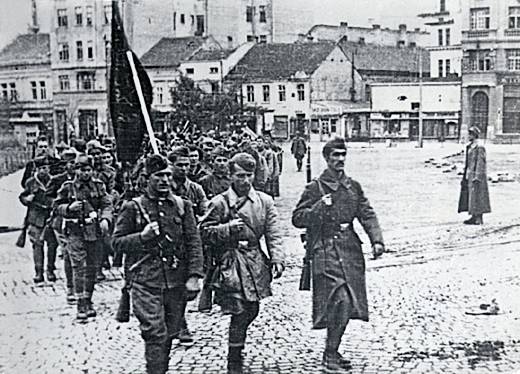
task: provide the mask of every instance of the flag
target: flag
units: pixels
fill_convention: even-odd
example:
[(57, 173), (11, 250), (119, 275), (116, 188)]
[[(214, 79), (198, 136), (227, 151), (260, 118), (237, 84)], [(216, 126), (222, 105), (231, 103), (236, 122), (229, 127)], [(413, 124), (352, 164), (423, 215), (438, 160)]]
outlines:
[[(112, 124), (116, 141), (116, 150), (119, 161), (133, 163), (139, 158), (142, 143), (146, 129), (145, 123), (127, 55), (127, 51), (131, 51), (125, 35), (123, 24), (116, 1), (112, 1), (112, 25), (110, 81), (109, 94), (109, 105)], [(153, 96), (151, 81), (136, 55), (132, 52), (135, 65), (147, 108), (149, 114)]]

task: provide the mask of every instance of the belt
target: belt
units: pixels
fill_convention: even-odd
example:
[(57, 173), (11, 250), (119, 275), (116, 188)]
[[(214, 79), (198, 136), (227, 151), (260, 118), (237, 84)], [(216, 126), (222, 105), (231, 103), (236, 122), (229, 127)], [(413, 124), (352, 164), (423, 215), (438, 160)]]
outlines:
[(77, 218), (63, 218), (64, 222), (78, 224), (78, 225), (83, 224), (90, 224), (95, 223), (97, 219), (95, 218), (86, 218), (82, 220), (81, 220)]

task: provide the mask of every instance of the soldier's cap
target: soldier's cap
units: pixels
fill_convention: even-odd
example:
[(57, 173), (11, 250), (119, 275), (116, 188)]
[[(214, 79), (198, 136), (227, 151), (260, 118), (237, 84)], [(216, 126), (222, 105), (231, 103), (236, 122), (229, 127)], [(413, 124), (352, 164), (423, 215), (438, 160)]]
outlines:
[(478, 137), (480, 136), (481, 132), (481, 130), (476, 126), (472, 126), (468, 129), (468, 133), (471, 133)]
[(79, 154), (76, 159), (76, 160), (75, 164), (76, 168), (80, 168), (84, 166), (88, 166), (93, 167), (94, 162), (93, 161), (92, 157), (89, 156), (85, 154)]
[(101, 144), (99, 141), (94, 139), (87, 142), (86, 146), (87, 150), (87, 153), (90, 153), (92, 150), (97, 149), (101, 150), (102, 151), (105, 149)]
[(34, 164), (36, 168), (37, 168), (50, 165), (50, 161), (49, 157), (43, 156), (42, 157), (38, 157), (34, 159)]
[(189, 158), (189, 154), (190, 152), (188, 147), (186, 146), (177, 146), (172, 149), (172, 151), (168, 153), (167, 158), (170, 162), (174, 163), (179, 157), (185, 157)]
[(63, 161), (66, 161), (75, 160), (77, 156), (77, 152), (72, 148), (68, 148), (62, 153), (61, 157)]
[(62, 149), (67, 149), (70, 147), (63, 141), (60, 142), (54, 147), (59, 150)]
[(149, 156), (148, 156), (145, 161), (145, 168), (144, 168), (147, 175), (149, 176), (155, 173), (168, 169), (168, 162), (166, 158), (161, 155), (154, 154)]
[(233, 156), (230, 161), (231, 168), (233, 168), (233, 165), (237, 165), (241, 167), (243, 169), (248, 172), (254, 172), (256, 168), (256, 162), (254, 158), (254, 157), (247, 153), (242, 152), (244, 153), (239, 153)]
[(334, 149), (342, 149), (346, 151), (347, 149), (347, 144), (344, 138), (336, 137), (335, 138), (327, 142), (323, 148), (322, 153), (325, 158), (327, 158)]
[(223, 146), (218, 146), (212, 150), (211, 154), (213, 158), (221, 157), (228, 158), (230, 153), (228, 149)]

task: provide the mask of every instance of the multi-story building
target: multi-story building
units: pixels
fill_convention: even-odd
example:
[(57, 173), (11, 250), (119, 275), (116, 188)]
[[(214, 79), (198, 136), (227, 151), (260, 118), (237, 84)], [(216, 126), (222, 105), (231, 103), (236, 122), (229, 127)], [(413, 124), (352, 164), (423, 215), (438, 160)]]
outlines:
[(437, 0), (438, 6), (435, 12), (421, 14), (418, 16), (424, 19), (426, 27), (430, 34), (429, 42), (424, 46), (430, 51), (431, 65), (431, 77), (435, 78), (450, 77), (460, 77), (462, 64), (461, 28), (462, 24), (462, 0)]
[[(54, 95), (55, 139), (66, 141), (72, 132), (76, 135), (87, 138), (102, 134), (108, 134), (111, 130), (109, 124), (107, 98), (109, 60), (110, 60), (111, 20), (112, 3), (108, 0), (54, 0), (50, 43), (51, 47), (51, 61), (53, 81), (52, 88)], [(127, 13), (132, 2), (126, 2)]]
[(337, 41), (342, 39), (354, 42), (358, 42), (383, 46), (414, 47), (427, 45), (429, 34), (417, 28), (413, 30), (408, 30), (406, 24), (401, 24), (398, 29), (382, 28), (381, 25), (375, 24), (370, 27), (363, 27), (351, 26), (346, 22), (341, 22), (340, 25), (325, 25), (321, 24), (315, 25), (302, 37), (309, 37), (315, 40), (330, 40)]
[(520, 3), (516, 0), (465, 0), (462, 14), (463, 24), (462, 38), (463, 58), (462, 91), (462, 130), (463, 136), (469, 126), (479, 126), (483, 136), (494, 141), (520, 141)]
[(53, 97), (49, 34), (31, 32), (33, 33), (20, 35), (0, 52), (0, 94), (1, 108), (4, 120), (0, 130), (3, 135), (15, 136), (23, 146), (33, 142), (38, 134), (52, 134), (53, 120), (52, 101)]

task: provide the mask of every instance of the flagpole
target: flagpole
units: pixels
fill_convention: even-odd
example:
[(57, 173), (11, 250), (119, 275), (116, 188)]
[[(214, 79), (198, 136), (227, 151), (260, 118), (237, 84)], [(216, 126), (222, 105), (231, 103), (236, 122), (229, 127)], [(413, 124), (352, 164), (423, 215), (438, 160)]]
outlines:
[(127, 51), (126, 53), (130, 66), (132, 73), (134, 83), (138, 96), (142, 112), (145, 122), (147, 130), (153, 150), (156, 155), (160, 153), (158, 148), (157, 141), (155, 137), (151, 123), (150, 117), (148, 112), (143, 94), (141, 85), (136, 69), (133, 57), (132, 51)]

